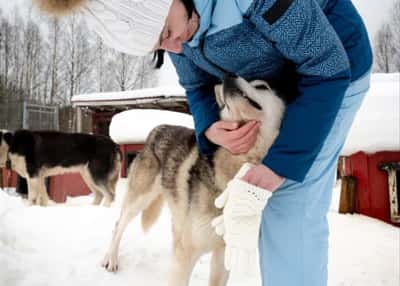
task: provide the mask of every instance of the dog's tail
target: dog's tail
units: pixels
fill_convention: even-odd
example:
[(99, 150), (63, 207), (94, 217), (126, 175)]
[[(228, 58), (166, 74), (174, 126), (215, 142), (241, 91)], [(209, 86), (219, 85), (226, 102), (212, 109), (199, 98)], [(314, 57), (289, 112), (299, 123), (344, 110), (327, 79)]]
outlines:
[(142, 228), (144, 232), (147, 232), (154, 224), (158, 219), (161, 213), (161, 212), (163, 205), (163, 198), (161, 194), (160, 194), (153, 200), (147, 208), (143, 210), (141, 218)]
[(157, 177), (160, 172), (160, 165), (155, 148), (156, 146), (154, 137), (157, 135), (157, 130), (150, 132), (144, 148), (136, 157), (129, 167), (128, 184), (128, 193), (127, 193), (123, 208), (133, 208), (135, 213), (141, 212), (141, 219), (143, 231), (146, 232), (152, 227), (159, 217), (160, 215), (163, 204), (163, 200), (162, 191), (158, 183)]

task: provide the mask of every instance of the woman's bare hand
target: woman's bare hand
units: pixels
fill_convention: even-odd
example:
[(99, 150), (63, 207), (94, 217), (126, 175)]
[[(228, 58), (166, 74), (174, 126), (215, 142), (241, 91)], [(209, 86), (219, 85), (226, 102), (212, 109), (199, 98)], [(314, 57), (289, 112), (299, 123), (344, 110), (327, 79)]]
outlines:
[(251, 121), (240, 127), (237, 122), (218, 121), (213, 124), (206, 130), (205, 135), (210, 141), (216, 144), (225, 148), (233, 154), (235, 155), (248, 152), (254, 145), (259, 131), (260, 126), (260, 122), (256, 121)]

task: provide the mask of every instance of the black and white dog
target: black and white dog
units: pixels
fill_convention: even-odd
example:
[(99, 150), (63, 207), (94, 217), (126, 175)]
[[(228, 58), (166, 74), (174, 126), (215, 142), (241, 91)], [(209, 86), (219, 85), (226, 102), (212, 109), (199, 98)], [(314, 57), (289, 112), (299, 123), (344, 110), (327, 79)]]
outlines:
[(109, 206), (114, 198), (116, 183), (118, 179), (121, 165), (121, 156), (118, 145), (109, 138), (102, 136), (74, 133), (64, 133), (52, 131), (37, 131), (19, 130), (14, 133), (0, 131), (0, 167), (7, 166), (15, 171), (21, 176), (27, 179), (28, 187), (28, 199), (31, 204), (47, 205), (48, 197), (45, 185), (45, 178), (51, 176), (69, 172), (79, 172), (91, 191), (96, 195), (93, 204), (99, 205), (104, 197), (104, 206)]

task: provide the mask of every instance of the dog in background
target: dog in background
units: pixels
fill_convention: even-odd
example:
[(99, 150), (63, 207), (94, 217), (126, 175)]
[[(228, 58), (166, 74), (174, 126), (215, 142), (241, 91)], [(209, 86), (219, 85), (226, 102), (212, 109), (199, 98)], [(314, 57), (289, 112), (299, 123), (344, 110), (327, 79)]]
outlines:
[(118, 145), (109, 138), (102, 136), (74, 133), (65, 133), (53, 131), (39, 131), (19, 130), (14, 133), (1, 131), (0, 134), (0, 167), (4, 167), (7, 165), (21, 176), (26, 178), (28, 186), (28, 199), (31, 204), (46, 206), (48, 202), (48, 197), (45, 184), (45, 178), (49, 176), (57, 175), (69, 172), (79, 172), (89, 188), (95, 195), (93, 204), (98, 205), (104, 200), (104, 206), (109, 206), (114, 198), (116, 183), (118, 179), (121, 166), (121, 156)]
[(116, 271), (118, 267), (118, 249), (122, 235), (126, 227), (133, 218), (142, 212), (142, 226), (146, 232), (158, 218), (164, 201), (168, 204), (172, 219), (173, 243), (173, 257), (167, 286), (187, 286), (194, 266), (199, 257), (208, 252), (212, 252), (209, 286), (221, 286), (226, 285), (228, 274), (224, 267), (224, 243), (222, 238), (216, 235), (211, 225), (212, 219), (220, 215), (221, 211), (214, 206), (214, 201), (221, 193), (243, 164), (247, 162), (259, 164), (278, 134), (285, 107), (283, 102), (269, 87), (267, 83), (258, 80), (250, 83), (241, 78), (226, 77), (222, 85), (216, 87), (217, 102), (220, 108), (220, 117), (224, 120), (244, 123), (251, 120), (261, 121), (260, 131), (255, 144), (247, 154), (233, 155), (224, 148), (219, 148), (211, 160), (199, 154), (195, 140), (194, 130), (182, 127), (163, 125), (155, 128), (149, 135), (144, 148), (131, 165), (128, 177), (128, 189), (125, 196), (120, 216), (114, 230), (111, 243), (102, 263), (107, 271)]

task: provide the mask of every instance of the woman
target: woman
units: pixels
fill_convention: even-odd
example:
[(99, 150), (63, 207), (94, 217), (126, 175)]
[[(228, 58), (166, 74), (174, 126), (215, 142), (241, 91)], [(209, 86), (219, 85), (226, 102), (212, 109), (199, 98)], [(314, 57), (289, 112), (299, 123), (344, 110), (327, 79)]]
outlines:
[(245, 152), (250, 149), (255, 140), (259, 126), (257, 122), (251, 122), (241, 127), (236, 123), (219, 121), (213, 88), (227, 73), (239, 75), (247, 80), (258, 79), (267, 80), (284, 95), (288, 92), (296, 98), (286, 98), (288, 105), (279, 136), (260, 165), (249, 170), (244, 179), (273, 193), (263, 213), (259, 246), (263, 285), (274, 286), (322, 286), (327, 284), (328, 227), (326, 216), (329, 207), (337, 159), (355, 115), (369, 86), (369, 73), (372, 62), (372, 54), (366, 30), (360, 17), (350, 0), (151, 0), (137, 1), (121, 0), (115, 1), (97, 0), (53, 1), (37, 0), (43, 8), (62, 12), (69, 9), (81, 9), (88, 22), (103, 38), (105, 43), (123, 52), (140, 55), (157, 50), (167, 51), (175, 65), (181, 85), (186, 89), (190, 108), (194, 116), (197, 141), (201, 153), (211, 156), (217, 145), (227, 148), (234, 154)]

